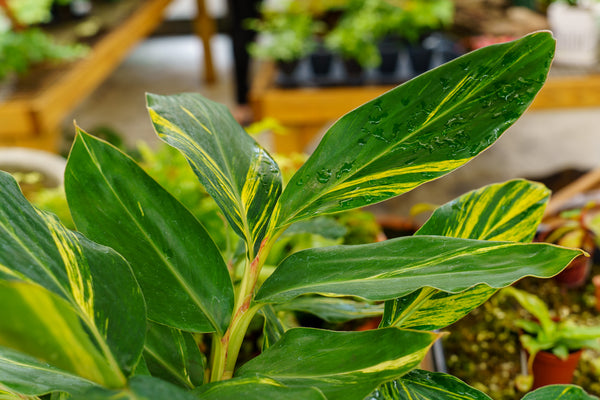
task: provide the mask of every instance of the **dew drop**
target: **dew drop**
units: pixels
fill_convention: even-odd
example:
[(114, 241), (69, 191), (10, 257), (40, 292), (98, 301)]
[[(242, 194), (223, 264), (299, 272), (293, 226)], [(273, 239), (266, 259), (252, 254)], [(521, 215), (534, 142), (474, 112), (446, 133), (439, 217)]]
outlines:
[(331, 169), (323, 169), (317, 173), (317, 181), (323, 184), (327, 183), (331, 177), (332, 174)]

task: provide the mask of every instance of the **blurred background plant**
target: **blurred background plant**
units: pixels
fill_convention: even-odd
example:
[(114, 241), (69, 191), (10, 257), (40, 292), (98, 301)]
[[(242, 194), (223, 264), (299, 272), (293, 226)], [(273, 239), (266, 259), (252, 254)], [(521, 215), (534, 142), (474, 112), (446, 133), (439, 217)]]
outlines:
[(51, 22), (51, 9), (54, 3), (64, 5), (69, 3), (73, 0), (0, 0), (0, 81), (17, 74), (25, 74), (33, 66), (47, 61), (56, 62), (71, 60), (84, 55), (88, 48), (80, 44), (64, 44), (56, 42), (53, 38), (41, 30), (38, 25), (44, 23)]

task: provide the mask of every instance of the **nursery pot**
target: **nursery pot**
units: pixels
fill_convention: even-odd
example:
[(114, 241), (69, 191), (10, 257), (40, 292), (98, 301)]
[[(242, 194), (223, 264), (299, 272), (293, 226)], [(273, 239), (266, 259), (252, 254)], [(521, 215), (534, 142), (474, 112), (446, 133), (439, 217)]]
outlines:
[(311, 54), (309, 58), (313, 73), (316, 77), (322, 77), (327, 76), (330, 72), (333, 61), (333, 54), (325, 49), (320, 48)]
[(563, 271), (556, 275), (554, 279), (561, 284), (569, 288), (575, 288), (584, 285), (591, 270), (592, 258), (580, 255), (571, 262)]
[(433, 55), (433, 51), (423, 46), (422, 42), (417, 44), (413, 44), (408, 47), (408, 52), (410, 56), (410, 63), (412, 67), (413, 71), (415, 75), (419, 75), (429, 70), (431, 65)]
[(392, 40), (384, 40), (378, 46), (381, 58), (381, 63), (377, 69), (382, 76), (387, 76), (394, 75), (398, 69), (400, 50), (400, 46)]
[(346, 80), (349, 85), (357, 85), (362, 83), (364, 78), (363, 79), (363, 74), (364, 70), (360, 64), (354, 59), (347, 58), (343, 59), (343, 63), (346, 74)]
[(562, 360), (550, 352), (541, 351), (536, 354), (533, 364), (533, 374), (534, 376), (533, 389), (552, 384), (570, 384), (572, 381), (573, 375), (582, 353), (582, 350), (570, 353), (566, 360)]
[(283, 76), (287, 78), (291, 78), (295, 71), (299, 63), (299, 60), (291, 60), (289, 61), (277, 60), (276, 64), (279, 71), (281, 72)]

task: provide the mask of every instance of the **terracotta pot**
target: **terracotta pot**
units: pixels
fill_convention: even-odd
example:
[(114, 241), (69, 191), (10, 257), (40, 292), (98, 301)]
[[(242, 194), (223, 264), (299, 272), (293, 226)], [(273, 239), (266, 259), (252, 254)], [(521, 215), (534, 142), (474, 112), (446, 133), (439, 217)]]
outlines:
[(595, 287), (596, 305), (595, 305), (597, 310), (600, 311), (600, 275), (597, 275), (592, 278), (592, 281)]
[(572, 261), (564, 270), (554, 277), (556, 281), (569, 288), (574, 288), (582, 286), (586, 281), (591, 270), (592, 257), (580, 256)]
[(533, 374), (534, 376), (533, 389), (552, 384), (570, 384), (572, 381), (574, 371), (578, 363), (582, 353), (582, 349), (578, 351), (570, 354), (566, 360), (561, 360), (552, 353), (543, 351), (537, 353), (533, 363)]

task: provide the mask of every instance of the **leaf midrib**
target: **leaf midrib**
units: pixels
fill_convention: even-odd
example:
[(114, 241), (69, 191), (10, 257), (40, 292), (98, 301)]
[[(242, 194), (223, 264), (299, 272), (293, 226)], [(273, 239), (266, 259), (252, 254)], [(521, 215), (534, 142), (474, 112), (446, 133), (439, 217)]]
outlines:
[(81, 133), (79, 136), (93, 164), (117, 201), (121, 206), (125, 212), (130, 218), (138, 229), (150, 244), (155, 252), (171, 272), (177, 281), (198, 307), (216, 330), (219, 335), (222, 335), (222, 331), (211, 315), (206, 310), (203, 304), (192, 289), (188, 286), (173, 264), (170, 263), (164, 256), (154, 241), (148, 236), (143, 228), (122, 201), (108, 180), (101, 168), (99, 163), (91, 150), (88, 146)]

